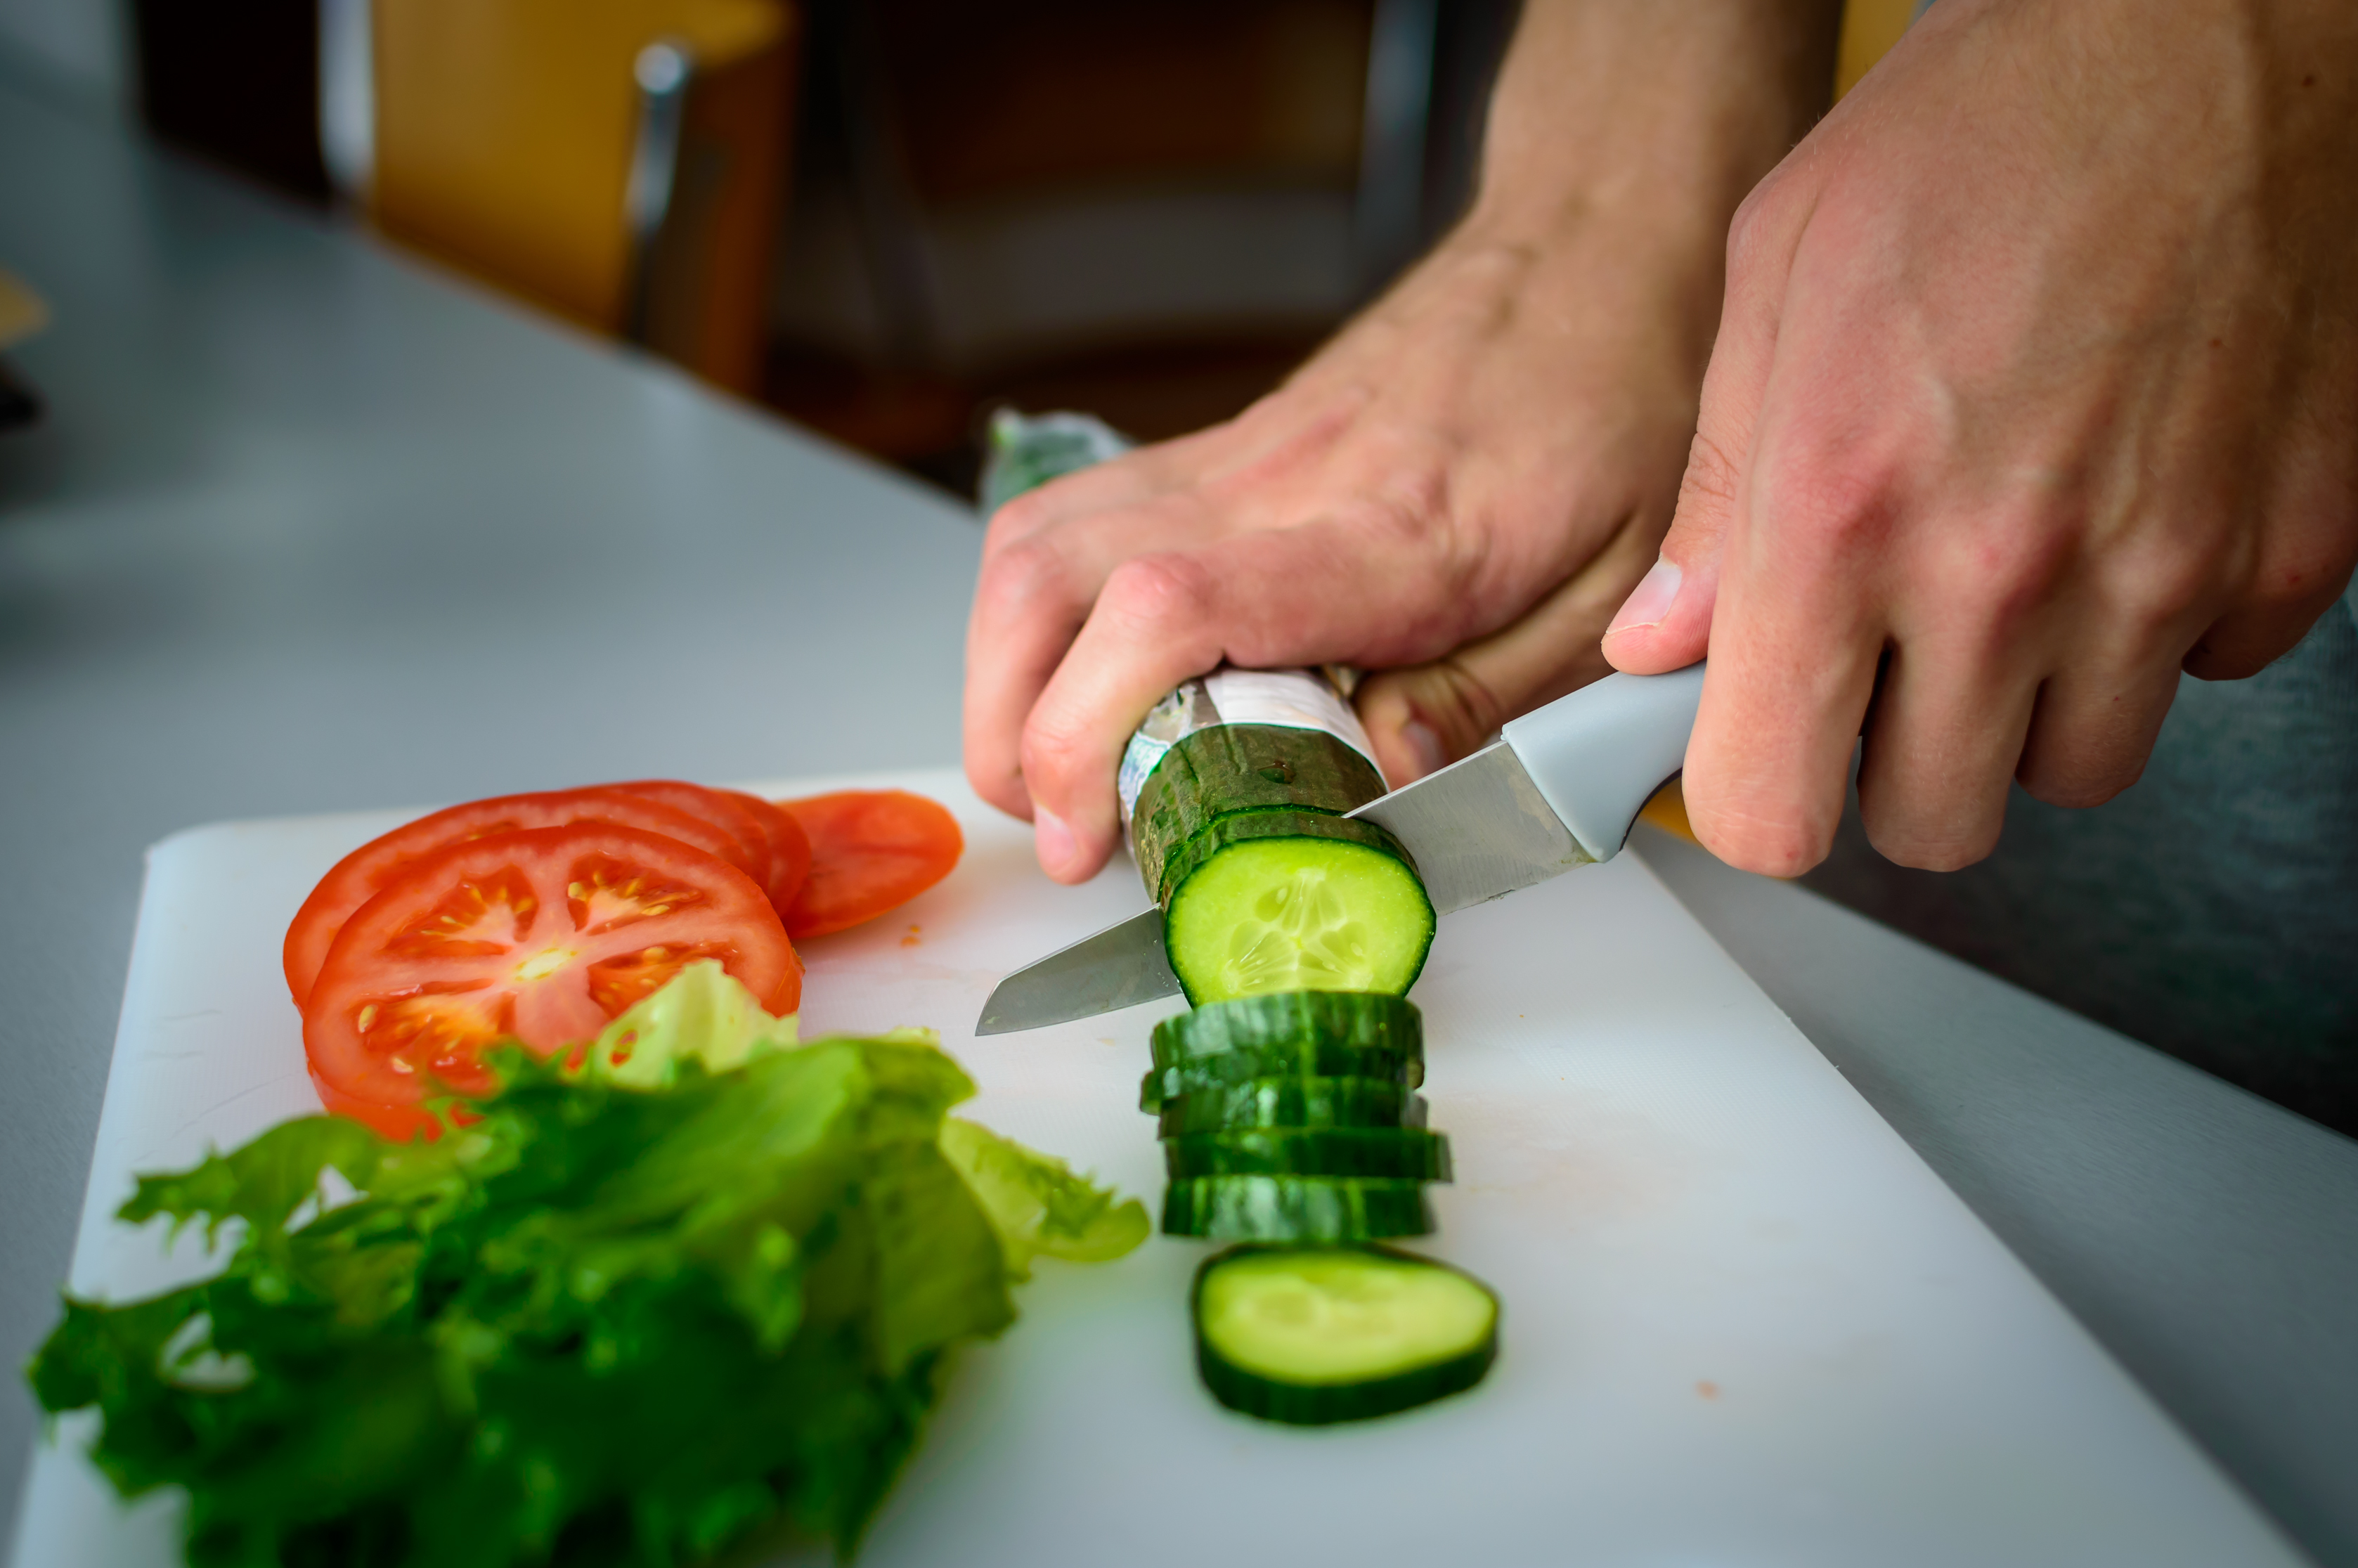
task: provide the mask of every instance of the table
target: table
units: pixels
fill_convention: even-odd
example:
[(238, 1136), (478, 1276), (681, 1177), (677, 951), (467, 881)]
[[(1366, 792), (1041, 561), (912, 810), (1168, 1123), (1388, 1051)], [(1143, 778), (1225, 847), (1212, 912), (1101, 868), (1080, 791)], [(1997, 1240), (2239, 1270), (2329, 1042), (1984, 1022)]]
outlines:
[[(0, 1010), (1, 1365), (17, 1366), (50, 1323), (81, 1202), (147, 842), (203, 820), (436, 801), (626, 773), (733, 778), (953, 762), (964, 616), (980, 536), (971, 513), (942, 495), (699, 388), (666, 367), (576, 335), (270, 198), (149, 150), (117, 127), (21, 80), (0, 80), (0, 260), (45, 293), (59, 324), (14, 357), (51, 406), (45, 428), (0, 442), (0, 854), (15, 882), (0, 915), (8, 1006)], [(1791, 887), (1742, 875), (1648, 829), (1637, 850), (1887, 1118), (2172, 1412), (2324, 1563), (2358, 1563), (2358, 1147)], [(16, 1384), (0, 1392), (0, 1540), (8, 1540), (33, 1412)]]

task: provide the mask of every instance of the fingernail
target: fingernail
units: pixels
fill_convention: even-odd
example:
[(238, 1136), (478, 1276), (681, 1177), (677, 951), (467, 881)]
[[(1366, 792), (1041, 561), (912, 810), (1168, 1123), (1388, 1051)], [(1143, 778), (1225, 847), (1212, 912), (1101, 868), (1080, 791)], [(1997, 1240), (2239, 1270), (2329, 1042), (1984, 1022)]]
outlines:
[(1076, 845), (1072, 832), (1060, 817), (1035, 804), (1034, 812), (1035, 850), (1042, 866), (1053, 876), (1057, 875), (1076, 856)]
[(1659, 559), (1624, 602), (1604, 634), (1607, 637), (1628, 631), (1658, 625), (1665, 619), (1677, 598), (1683, 576), (1681, 568), (1667, 559)]
[(1421, 777), (1438, 771), (1447, 761), (1440, 738), (1433, 730), (1421, 720), (1412, 719), (1403, 724), (1400, 732), (1402, 742), (1413, 757)]

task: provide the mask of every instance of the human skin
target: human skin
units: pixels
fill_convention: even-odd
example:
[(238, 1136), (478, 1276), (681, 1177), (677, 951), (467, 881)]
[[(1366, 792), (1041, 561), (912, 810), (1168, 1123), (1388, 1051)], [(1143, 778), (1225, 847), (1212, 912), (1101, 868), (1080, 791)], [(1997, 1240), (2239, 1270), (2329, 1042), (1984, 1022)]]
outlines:
[(2358, 11), (2339, 0), (1943, 0), (1745, 202), (1729, 236), (1726, 304), (1665, 562), (1630, 598), (1603, 644), (1618, 669), (1653, 674), (1711, 659), (1684, 778), (1687, 813), (1702, 842), (1733, 865), (1790, 876), (1828, 853), (1858, 737), (1864, 825), (1878, 850), (1904, 865), (1952, 870), (1985, 856), (1997, 841), (2009, 779), (2058, 806), (2094, 806), (2136, 782), (2184, 670), (2209, 679), (2247, 676), (2289, 648), (2347, 586), (2358, 542)]
[(1339, 661), (1376, 671), (1357, 698), (1386, 774), (1402, 783), (1473, 749), (1505, 719), (1606, 673), (1597, 639), (1615, 608), (1654, 560), (1677, 499), (1721, 298), (1726, 226), (1738, 203), (1823, 110), (1837, 16), (1833, 0), (1531, 0), (1493, 97), (1480, 191), (1470, 214), (1438, 248), (1282, 387), (1231, 422), (1060, 480), (1002, 507), (990, 522), (968, 637), (964, 756), (978, 794), (1033, 824), (1042, 866), (1067, 882), (1095, 873), (1120, 841), (1114, 780), (1120, 748), (1152, 703), (1182, 680), (1227, 661), (1260, 668)]

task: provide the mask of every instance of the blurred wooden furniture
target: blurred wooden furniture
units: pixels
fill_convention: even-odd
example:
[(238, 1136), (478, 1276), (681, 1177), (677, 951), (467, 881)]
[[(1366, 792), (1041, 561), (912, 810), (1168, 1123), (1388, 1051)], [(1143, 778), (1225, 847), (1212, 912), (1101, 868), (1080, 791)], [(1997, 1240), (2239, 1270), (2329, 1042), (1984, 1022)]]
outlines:
[(748, 394), (758, 386), (766, 339), (771, 253), (783, 194), (800, 27), (788, 0), (374, 0), (373, 16), (374, 135), (369, 214), (384, 232), (594, 330), (632, 337), (719, 384)]

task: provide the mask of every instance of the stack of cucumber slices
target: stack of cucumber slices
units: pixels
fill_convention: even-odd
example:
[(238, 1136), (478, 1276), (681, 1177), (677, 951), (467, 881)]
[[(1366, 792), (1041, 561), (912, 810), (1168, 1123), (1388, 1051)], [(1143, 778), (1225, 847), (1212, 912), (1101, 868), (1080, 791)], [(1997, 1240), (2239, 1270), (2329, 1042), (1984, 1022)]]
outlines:
[(1307, 989), (1217, 1001), (1163, 1022), (1152, 1034), (1152, 1066), (1141, 1084), (1141, 1107), (1158, 1117), (1169, 1176), (1162, 1219), (1164, 1233), (1247, 1243), (1210, 1260), (1198, 1273), (1194, 1300), (1199, 1372), (1223, 1404), (1265, 1419), (1313, 1425), (1387, 1414), (1474, 1386), (1495, 1357), (1498, 1303), (1476, 1281), (1445, 1266), (1373, 1244), (1433, 1229), (1424, 1185), (1451, 1178), (1448, 1139), (1426, 1128), (1422, 1017), (1414, 1004), (1394, 995)]

